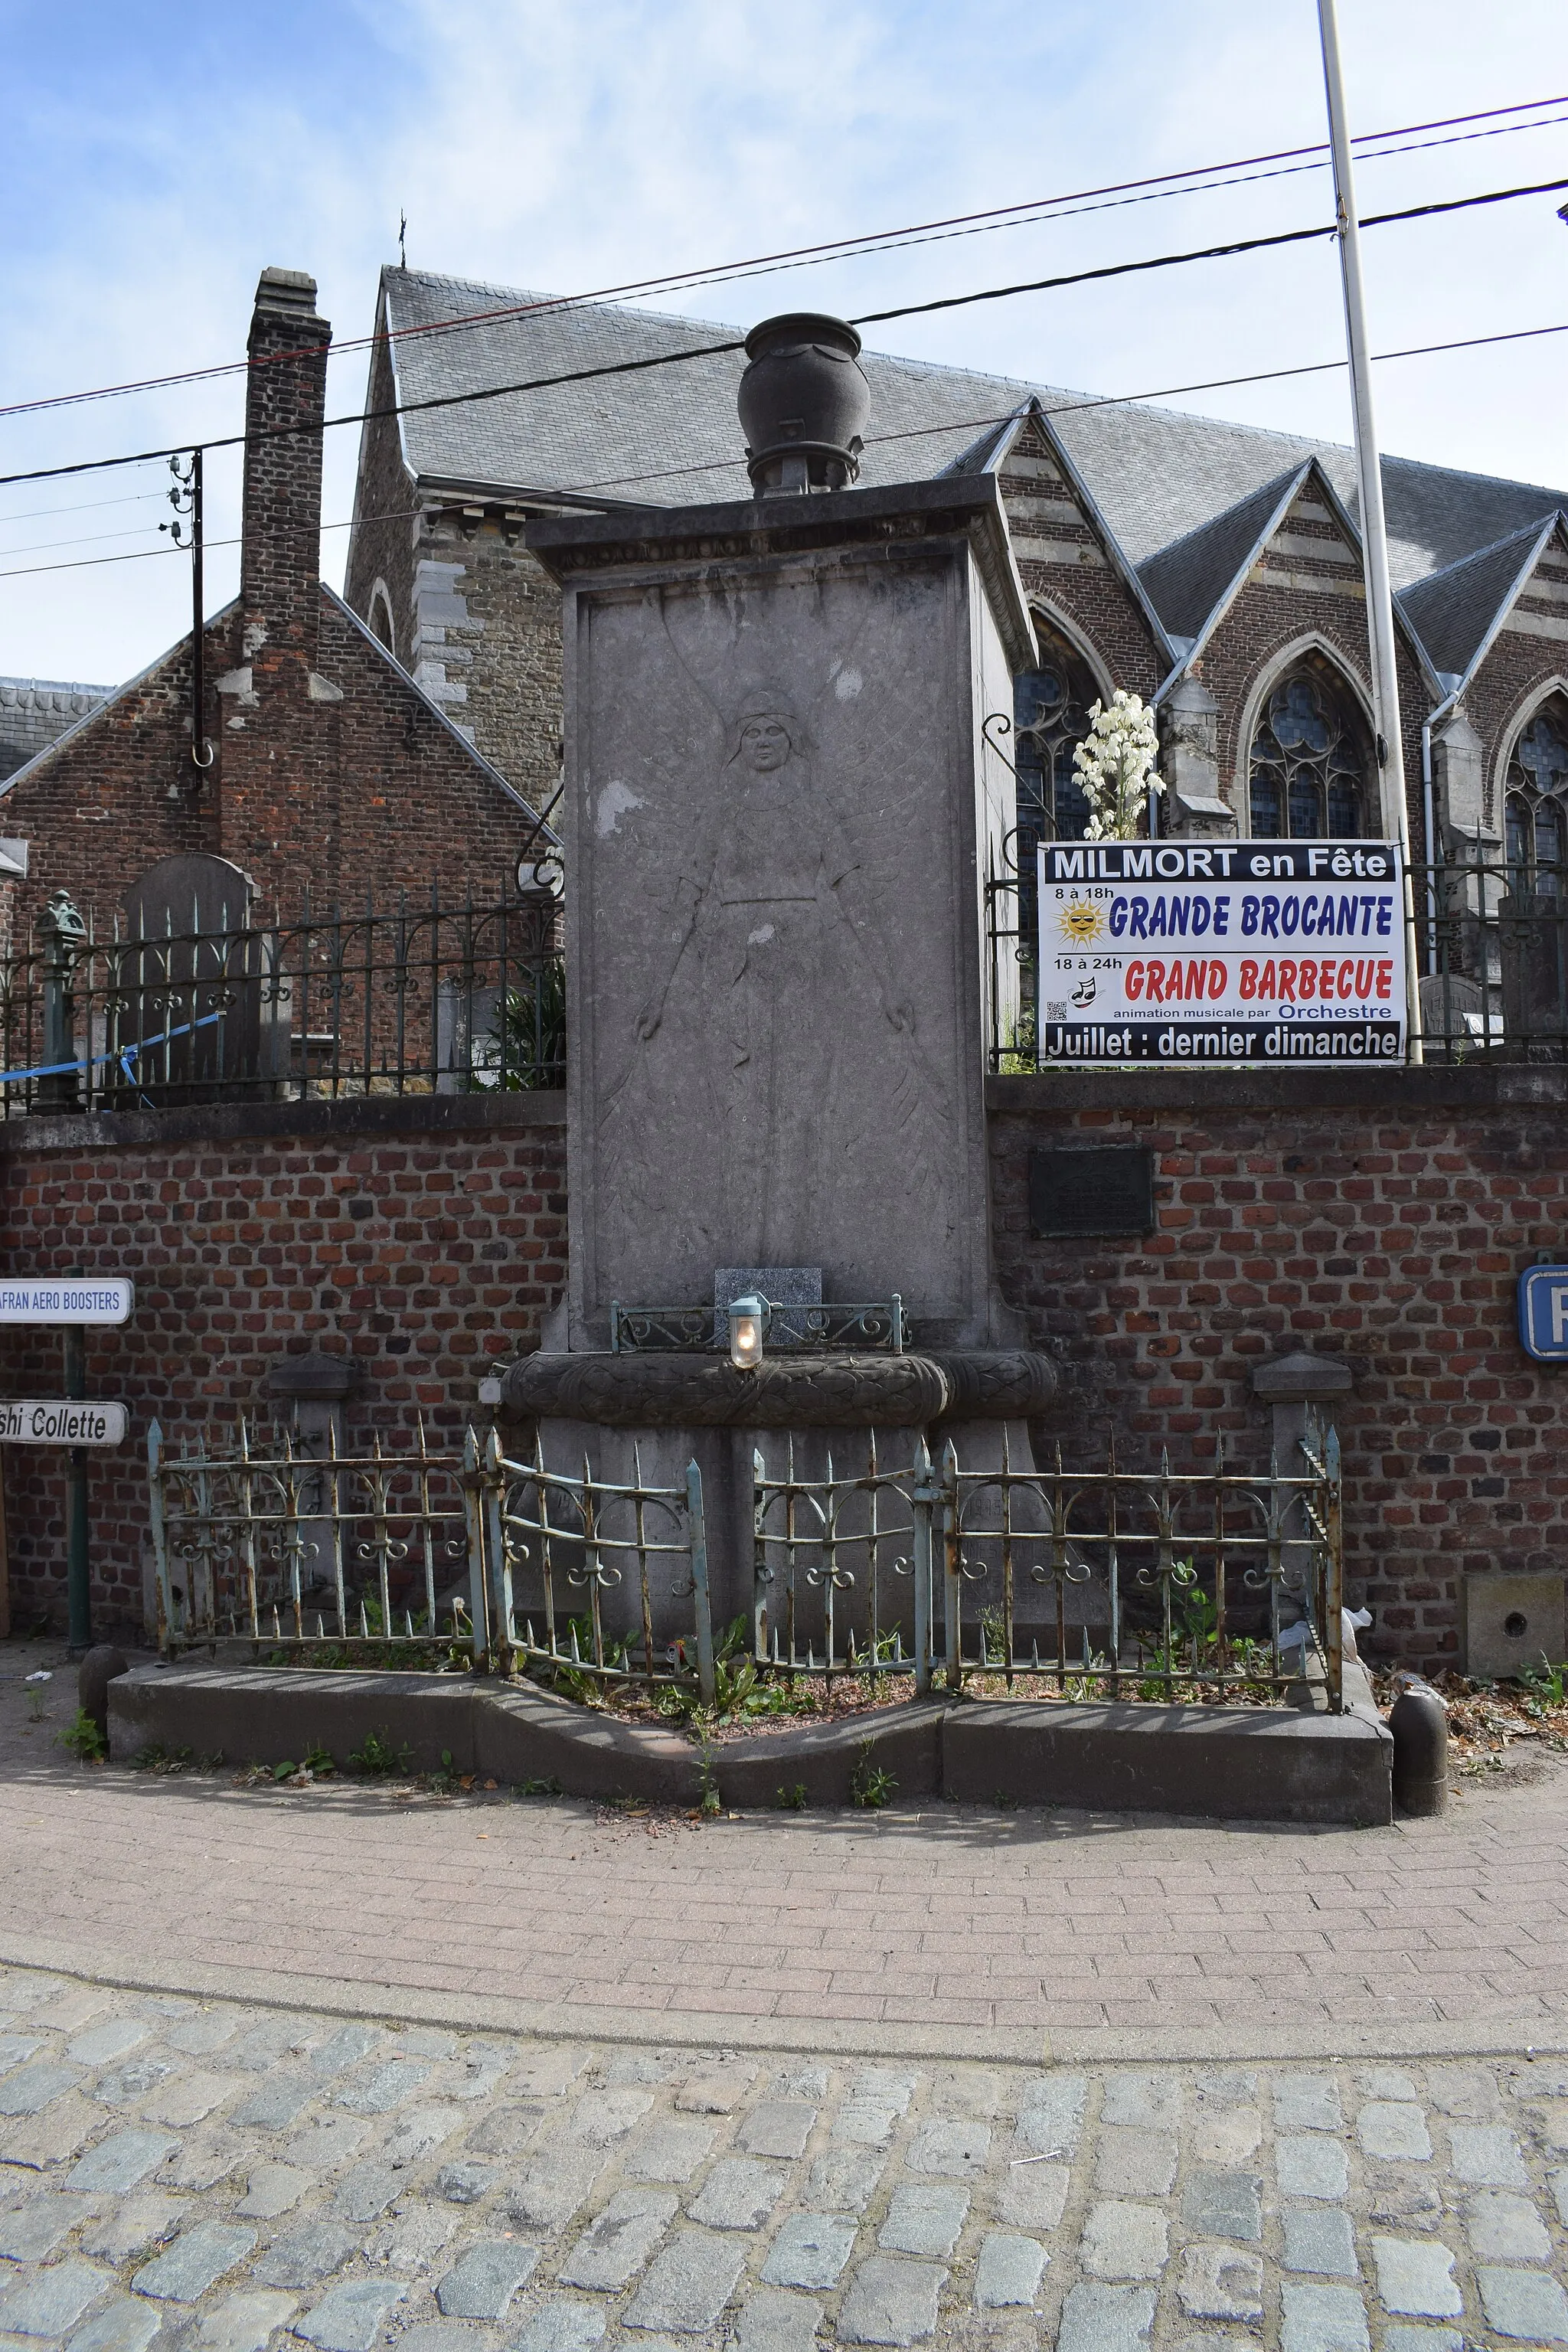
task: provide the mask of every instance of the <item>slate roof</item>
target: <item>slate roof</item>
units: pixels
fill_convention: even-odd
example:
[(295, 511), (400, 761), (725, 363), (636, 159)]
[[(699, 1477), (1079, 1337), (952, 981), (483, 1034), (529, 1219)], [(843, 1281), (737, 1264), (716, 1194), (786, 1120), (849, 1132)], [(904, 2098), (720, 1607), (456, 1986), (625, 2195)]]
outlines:
[[(873, 399), (861, 479), (875, 486), (979, 466), (999, 424), (1034, 393), (1048, 411), (1110, 528), (1136, 565), (1237, 507), (1316, 456), (1352, 514), (1356, 509), (1353, 457), (1350, 448), (1139, 404), (1096, 404), (1092, 395), (868, 352), (863, 360)], [(707, 359), (404, 415), (404, 450), (413, 472), (430, 481), (536, 492), (559, 491), (659, 505), (749, 497), (734, 399), (745, 356), (737, 350)], [(401, 397), (408, 402), (739, 340), (742, 330), (619, 305), (536, 311), (447, 333), (414, 334), (393, 346)], [(1392, 575), (1396, 588), (1472, 554), (1568, 503), (1565, 492), (1385, 457), (1383, 467)], [(395, 331), (551, 298), (457, 278), (390, 268), (382, 273), (389, 326)]]
[(1537, 560), (1547, 525), (1539, 520), (1402, 590), (1398, 601), (1436, 670), (1458, 676), (1466, 675), (1500, 611)]
[(1279, 476), (1195, 530), (1184, 535), (1139, 566), (1139, 574), (1168, 632), (1186, 639), (1198, 636), (1213, 610), (1247, 561), (1283, 503), (1293, 493), (1305, 467)]

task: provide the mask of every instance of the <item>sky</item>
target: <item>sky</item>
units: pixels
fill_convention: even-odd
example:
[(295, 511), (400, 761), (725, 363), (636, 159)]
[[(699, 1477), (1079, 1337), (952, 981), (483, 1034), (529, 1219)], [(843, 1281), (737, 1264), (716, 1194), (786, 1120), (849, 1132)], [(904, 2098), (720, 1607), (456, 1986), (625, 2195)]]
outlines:
[[(0, 407), (242, 357), (257, 276), (268, 264), (310, 270), (339, 340), (364, 335), (405, 212), (409, 265), (505, 285), (572, 293), (1321, 142), (1326, 124), (1314, 0), (279, 0), (244, 13), (226, 0), (0, 0), (6, 87)], [(1326, 241), (902, 320), (868, 335), (875, 347), (1100, 394), (1129, 394), (1343, 357), (1343, 320), (1334, 249)], [(154, 659), (189, 625), (189, 569), (158, 535), (170, 479), (163, 462), (0, 488), (0, 675), (117, 683)], [(744, 325), (790, 307), (854, 313), (1329, 220), (1329, 175), (1318, 166), (1209, 193), (1091, 209), (1069, 220), (921, 242), (897, 253), (771, 273), (653, 305)], [(1556, 0), (1339, 0), (1351, 128), (1365, 134), (1554, 96), (1568, 118), (1568, 9)], [(1555, 216), (1568, 191), (1365, 234), (1369, 337), (1376, 352), (1568, 322), (1568, 227)], [(1384, 449), (1471, 470), (1568, 487), (1568, 334), (1380, 365), (1374, 404)], [(237, 432), (244, 387), (234, 378), (0, 418), (0, 475)], [(1568, 175), (1568, 120), (1366, 163), (1357, 180), (1363, 215)], [(1348, 441), (1347, 383), (1340, 372), (1173, 396), (1167, 405)], [(208, 460), (208, 612), (237, 583), (237, 452)], [(321, 570), (341, 583), (357, 449), (353, 427), (328, 434)], [(364, 355), (346, 352), (331, 365), (329, 415), (363, 404)]]

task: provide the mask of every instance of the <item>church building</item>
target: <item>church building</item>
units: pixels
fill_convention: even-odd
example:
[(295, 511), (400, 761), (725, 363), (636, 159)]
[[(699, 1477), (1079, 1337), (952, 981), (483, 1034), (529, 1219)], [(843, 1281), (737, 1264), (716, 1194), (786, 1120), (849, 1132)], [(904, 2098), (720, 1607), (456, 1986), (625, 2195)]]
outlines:
[[(1403, 787), (1414, 857), (1510, 865), (1531, 890), (1554, 889), (1568, 842), (1568, 493), (1489, 475), (1481, 445), (1473, 473), (1387, 457), (1383, 474), (1396, 612), (1405, 775), (1394, 778), (1373, 737), (1353, 457), (1345, 446), (923, 362), (865, 353), (873, 406), (859, 473), (866, 487), (984, 472), (998, 476), (1043, 659), (1015, 686), (1022, 835), (1077, 835), (1088, 814), (1071, 761), (1093, 703), (1123, 688), (1157, 708), (1167, 793), (1161, 827), (1173, 835), (1393, 836)], [(559, 598), (523, 539), (531, 517), (743, 499), (752, 495), (731, 422), (744, 357), (734, 330), (615, 305), (567, 306), (535, 293), (400, 268), (384, 270), (346, 584), (347, 602), (485, 757), (536, 803), (555, 793), (562, 727)]]

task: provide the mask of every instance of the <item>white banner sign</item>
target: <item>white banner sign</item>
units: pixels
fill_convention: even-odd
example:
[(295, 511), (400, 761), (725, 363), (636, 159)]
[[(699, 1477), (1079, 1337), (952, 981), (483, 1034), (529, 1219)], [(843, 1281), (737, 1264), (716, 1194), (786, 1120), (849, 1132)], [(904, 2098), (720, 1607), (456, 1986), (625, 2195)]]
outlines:
[(70, 1400), (0, 1400), (0, 1444), (117, 1446), (124, 1441), (129, 1424), (129, 1412), (125, 1403)]
[(1402, 1064), (1405, 1054), (1405, 983), (1401, 890), (1394, 846), (1363, 842), (1110, 842), (1041, 844), (1038, 868), (1039, 954), (1039, 1066), (1120, 1066), (1138, 1062), (1268, 1065), (1282, 1063)]
[(133, 1283), (129, 1277), (61, 1277), (16, 1279), (0, 1277), (0, 1324), (77, 1324), (118, 1325), (130, 1320), (134, 1303)]

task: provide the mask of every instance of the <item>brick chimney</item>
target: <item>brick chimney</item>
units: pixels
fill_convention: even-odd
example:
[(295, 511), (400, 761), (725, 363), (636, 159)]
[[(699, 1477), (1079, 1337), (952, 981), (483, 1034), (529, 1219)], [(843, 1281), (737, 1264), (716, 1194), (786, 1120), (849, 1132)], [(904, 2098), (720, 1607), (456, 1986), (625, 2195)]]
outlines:
[(253, 666), (257, 688), (264, 698), (268, 684), (303, 698), (317, 660), (320, 608), (320, 524), (327, 352), (332, 329), (316, 311), (317, 282), (306, 273), (269, 267), (259, 277), (249, 338), (242, 522), (240, 595), (244, 661)]

